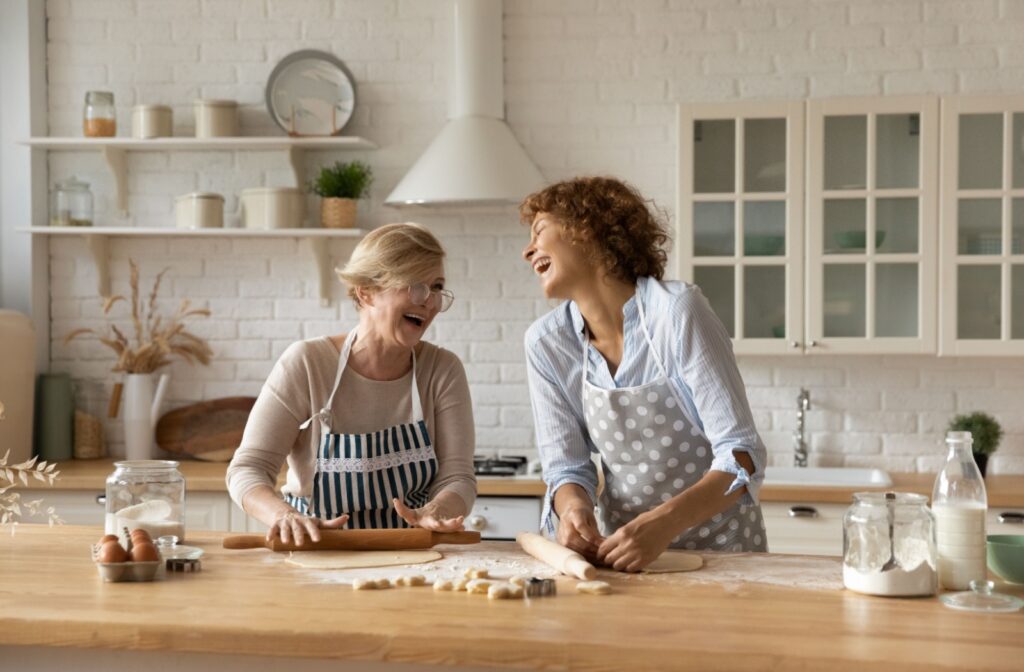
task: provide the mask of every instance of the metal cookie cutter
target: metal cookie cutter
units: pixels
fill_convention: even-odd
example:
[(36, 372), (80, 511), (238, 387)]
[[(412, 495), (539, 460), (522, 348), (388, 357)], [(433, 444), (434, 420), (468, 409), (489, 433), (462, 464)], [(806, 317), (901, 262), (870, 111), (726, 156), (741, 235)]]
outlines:
[(164, 561), (167, 571), (174, 572), (196, 572), (201, 571), (201, 563), (200, 558), (203, 553), (203, 549), (177, 544), (178, 538), (173, 535), (161, 536), (157, 541), (157, 546)]
[(536, 597), (553, 596), (557, 594), (557, 589), (555, 580), (549, 578), (543, 579), (531, 577), (524, 586), (526, 597)]

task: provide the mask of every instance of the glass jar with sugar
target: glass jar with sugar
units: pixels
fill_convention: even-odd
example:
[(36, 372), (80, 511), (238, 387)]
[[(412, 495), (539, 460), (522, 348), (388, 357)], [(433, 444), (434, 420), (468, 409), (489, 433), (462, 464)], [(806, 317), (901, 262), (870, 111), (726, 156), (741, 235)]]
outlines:
[(153, 539), (167, 535), (173, 535), (183, 540), (185, 536), (185, 479), (178, 469), (179, 463), (175, 461), (157, 460), (134, 460), (114, 462), (115, 470), (106, 480), (106, 503), (105, 534), (117, 534), (125, 544), (125, 530), (145, 529)]

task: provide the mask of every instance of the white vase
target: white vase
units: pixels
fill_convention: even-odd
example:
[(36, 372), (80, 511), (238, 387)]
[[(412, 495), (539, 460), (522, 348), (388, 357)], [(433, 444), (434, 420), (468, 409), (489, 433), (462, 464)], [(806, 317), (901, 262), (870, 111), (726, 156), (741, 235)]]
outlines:
[(144, 374), (126, 374), (124, 384), (124, 405), (123, 414), (126, 460), (143, 460), (152, 459), (155, 455), (155, 429), (167, 384), (169, 380), (168, 374), (162, 374), (157, 382), (153, 373)]

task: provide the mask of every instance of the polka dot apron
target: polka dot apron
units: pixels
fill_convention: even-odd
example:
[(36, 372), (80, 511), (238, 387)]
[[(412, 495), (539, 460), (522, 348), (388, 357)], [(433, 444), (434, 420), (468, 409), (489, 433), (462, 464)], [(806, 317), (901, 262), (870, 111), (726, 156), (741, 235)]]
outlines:
[[(583, 348), (583, 408), (587, 430), (600, 455), (605, 484), (599, 499), (597, 515), (602, 534), (607, 536), (642, 513), (654, 508), (694, 485), (709, 471), (713, 458), (711, 445), (698, 424), (691, 419), (673, 387), (650, 337), (642, 304), (638, 295), (636, 299), (643, 335), (660, 372), (660, 378), (650, 384), (625, 388), (604, 389), (587, 382), (589, 335)], [(739, 551), (767, 551), (766, 537), (760, 507), (738, 504), (691, 528), (672, 540), (670, 548)]]
[(347, 337), (341, 352), (334, 386), (325, 407), (303, 423), (299, 429), (305, 429), (316, 419), (320, 419), (321, 435), (317, 455), (311, 497), (288, 496), (287, 502), (301, 512), (326, 519), (349, 513), (347, 527), (357, 529), (410, 527), (392, 506), (392, 498), (398, 498), (411, 508), (423, 507), (428, 501), (429, 488), (438, 470), (438, 463), (423, 415), (416, 377), (416, 358), (413, 350), (412, 384), (412, 414), (410, 422), (363, 434), (333, 433), (331, 408), (356, 337), (355, 329)]

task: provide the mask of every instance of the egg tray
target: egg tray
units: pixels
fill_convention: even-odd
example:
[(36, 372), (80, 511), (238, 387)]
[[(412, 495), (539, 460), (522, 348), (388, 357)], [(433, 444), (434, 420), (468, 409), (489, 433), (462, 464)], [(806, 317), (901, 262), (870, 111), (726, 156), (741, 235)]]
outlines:
[(159, 568), (164, 563), (162, 559), (150, 561), (129, 561), (117, 563), (103, 563), (97, 561), (97, 547), (91, 546), (91, 553), (100, 575), (105, 582), (143, 582), (152, 581), (156, 578)]

